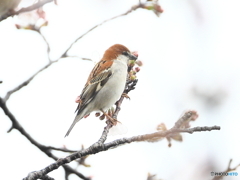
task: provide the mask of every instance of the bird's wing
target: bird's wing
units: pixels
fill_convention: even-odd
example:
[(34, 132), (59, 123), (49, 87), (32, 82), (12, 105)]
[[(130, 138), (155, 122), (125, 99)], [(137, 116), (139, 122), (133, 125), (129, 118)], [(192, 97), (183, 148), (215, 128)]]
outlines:
[[(94, 72), (95, 73), (91, 73), (85, 86), (80, 96), (80, 103), (79, 103), (77, 108), (76, 111), (79, 110), (83, 109), (87, 104), (89, 104), (96, 95), (101, 89), (106, 82), (108, 81), (112, 74), (112, 72), (108, 66), (112, 64), (108, 63), (107, 65), (107, 62), (101, 61), (97, 64), (96, 64), (92, 72)], [(102, 64), (105, 63), (105, 69), (102, 69)]]

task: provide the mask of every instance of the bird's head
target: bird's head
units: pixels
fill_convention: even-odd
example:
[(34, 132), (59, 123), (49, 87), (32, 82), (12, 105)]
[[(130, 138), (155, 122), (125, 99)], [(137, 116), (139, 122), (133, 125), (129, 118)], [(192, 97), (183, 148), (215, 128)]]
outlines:
[(116, 44), (110, 47), (110, 48), (106, 50), (102, 59), (105, 60), (109, 61), (116, 60), (122, 60), (127, 62), (129, 60), (135, 60), (139, 57), (138, 56), (137, 52), (133, 52), (131, 53), (128, 48), (120, 44)]

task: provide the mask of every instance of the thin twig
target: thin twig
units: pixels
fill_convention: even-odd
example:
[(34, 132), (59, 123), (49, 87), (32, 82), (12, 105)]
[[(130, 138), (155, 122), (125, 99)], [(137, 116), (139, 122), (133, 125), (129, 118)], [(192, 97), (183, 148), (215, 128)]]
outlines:
[[(235, 167), (231, 168), (232, 159), (230, 159), (228, 165), (227, 169), (225, 171), (221, 172), (211, 172), (211, 175), (214, 176), (216, 176), (211, 180), (219, 180), (223, 178), (225, 176), (227, 176), (225, 175), (231, 172), (231, 171), (235, 171), (239, 166), (240, 168), (240, 164), (236, 165)], [(239, 174), (234, 175), (236, 176)]]
[[(125, 88), (124, 93), (127, 94), (132, 90), (134, 90), (136, 85), (138, 81), (136, 78), (135, 80), (131, 80), (130, 82), (130, 80), (126, 82), (126, 84)], [(116, 106), (115, 111), (113, 115), (113, 118), (116, 119), (117, 119), (118, 113), (119, 113), (121, 109), (121, 105), (124, 99), (124, 96), (120, 96), (122, 97), (116, 102)]]
[(63, 148), (58, 148), (51, 146), (46, 146), (47, 149), (55, 150), (59, 151), (73, 153), (78, 151), (76, 150), (71, 150)]
[(139, 5), (133, 6), (131, 9), (124, 13), (116, 16), (109, 19), (105, 20), (102, 22), (94, 26), (87, 31), (79, 37), (72, 43), (71, 44), (62, 55), (61, 58), (66, 57), (68, 52), (76, 42), (82, 38), (93, 30), (102, 25), (105, 23), (120, 17), (127, 15), (133, 11), (138, 9), (143, 7), (142, 6), (140, 3)]
[(58, 62), (58, 60), (56, 61), (52, 61), (50, 62), (46, 65), (40, 69), (28, 79), (27, 80), (23, 82), (19, 85), (13, 89), (7, 92), (6, 96), (4, 98), (5, 103), (13, 93), (19, 90), (25, 86), (27, 86), (35, 77), (36, 76), (41, 72), (46, 69), (54, 63)]
[(164, 131), (159, 131), (154, 133), (135, 136), (128, 138), (124, 138), (118, 139), (108, 143), (103, 144), (99, 144), (95, 143), (94, 146), (91, 146), (88, 148), (72, 154), (62, 159), (60, 159), (56, 162), (39, 171), (37, 171), (32, 174), (31, 173), (25, 178), (22, 180), (35, 180), (38, 178), (43, 176), (65, 164), (69, 163), (74, 160), (84, 157), (88, 155), (94, 154), (114, 148), (115, 148), (121, 145), (128, 144), (134, 142), (140, 142), (149, 140), (155, 137), (159, 137), (157, 138), (173, 135), (173, 134), (182, 132), (183, 133), (189, 133), (191, 134), (195, 132), (205, 131), (220, 130), (220, 126), (214, 126), (210, 127), (204, 126), (206, 127), (197, 127), (186, 129), (180, 129), (174, 128)]
[(49, 43), (45, 37), (42, 33), (40, 29), (37, 29), (34, 31), (38, 32), (43, 39), (47, 47), (47, 53), (49, 62), (51, 62), (50, 55), (50, 47)]
[(36, 3), (28, 7), (20, 9), (20, 10), (15, 12), (11, 12), (1, 17), (0, 18), (0, 22), (3, 20), (8, 18), (9, 17), (17, 15), (21, 13), (28, 12), (39, 8), (48, 3), (52, 2), (54, 0), (41, 0)]

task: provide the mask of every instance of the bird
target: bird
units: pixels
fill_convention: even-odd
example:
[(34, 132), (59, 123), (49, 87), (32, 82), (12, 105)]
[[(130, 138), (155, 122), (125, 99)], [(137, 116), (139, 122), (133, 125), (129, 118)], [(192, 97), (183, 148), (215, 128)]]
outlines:
[(0, 18), (7, 14), (9, 12), (14, 11), (14, 10), (19, 4), (21, 0), (0, 0)]
[[(78, 104), (76, 111), (76, 116), (74, 120), (66, 134), (65, 137), (68, 136), (71, 131), (77, 122), (83, 118), (88, 116), (91, 112), (96, 111), (101, 112), (111, 119), (105, 112), (120, 98), (124, 91), (128, 73), (127, 71), (128, 67), (128, 60), (136, 60), (138, 56), (137, 52), (130, 52), (128, 48), (123, 45), (119, 44), (115, 44), (106, 50), (101, 60), (94, 66), (80, 95), (76, 101)], [(115, 125), (114, 123), (112, 118), (112, 124)]]

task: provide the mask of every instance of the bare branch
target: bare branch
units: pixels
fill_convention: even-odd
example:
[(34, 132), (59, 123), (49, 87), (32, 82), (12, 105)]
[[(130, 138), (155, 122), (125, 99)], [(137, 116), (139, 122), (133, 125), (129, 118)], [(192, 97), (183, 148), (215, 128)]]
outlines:
[(17, 15), (24, 12), (28, 12), (39, 8), (48, 3), (53, 2), (53, 0), (41, 0), (36, 3), (28, 7), (20, 9), (19, 11), (15, 12), (16, 13), (12, 15)]
[(6, 96), (4, 97), (4, 101), (7, 101), (11, 95), (15, 92), (19, 90), (25, 86), (27, 86), (35, 77), (36, 76), (41, 72), (46, 69), (54, 63), (58, 62), (58, 60), (56, 61), (52, 61), (50, 62), (46, 65), (40, 69), (28, 79), (27, 80), (23, 82), (19, 85), (13, 89), (7, 92)]
[[(53, 64), (59, 61), (60, 60), (62, 59), (58, 59), (54, 61), (49, 61), (49, 63), (40, 69), (28, 79), (23, 82), (13, 89), (7, 92), (6, 96), (4, 97), (4, 101), (7, 101), (11, 95), (25, 86), (26, 86), (41, 72), (49, 67)], [(88, 58), (80, 58), (83, 60), (91, 60)]]
[(40, 29), (34, 31), (38, 32), (43, 39), (47, 47), (47, 52), (49, 63), (51, 61), (50, 56), (50, 46), (47, 40), (43, 34), (42, 33)]
[(20, 9), (19, 11), (11, 12), (1, 17), (0, 18), (0, 22), (3, 20), (8, 18), (9, 17), (17, 15), (21, 13), (28, 12), (39, 8), (48, 3), (52, 2), (54, 0), (41, 0), (36, 3), (28, 7)]
[(115, 19), (119, 17), (121, 17), (127, 15), (133, 11), (135, 10), (143, 7), (142, 4), (138, 4), (140, 5), (133, 6), (131, 9), (124, 13), (116, 16), (109, 19), (105, 20), (102, 22), (94, 26), (87, 31), (79, 37), (72, 43), (71, 44), (62, 55), (60, 58), (66, 57), (68, 52), (76, 42), (82, 38), (93, 30), (107, 22)]
[(65, 171), (68, 175), (73, 174), (74, 174), (78, 177), (84, 180), (91, 180), (91, 178), (87, 177), (86, 177), (81, 173), (67, 165), (65, 165), (62, 167), (66, 170)]
[[(60, 150), (61, 149), (63, 151), (61, 148), (56, 148), (49, 146), (45, 146), (39, 143), (30, 136), (20, 124), (16, 119), (14, 115), (11, 113), (6, 105), (6, 103), (0, 96), (0, 106), (3, 110), (6, 115), (7, 116), (8, 116), (12, 123), (12, 125), (11, 129), (15, 129), (17, 130), (24, 136), (34, 145), (37, 147), (48, 156), (56, 161), (57, 159), (58, 161), (58, 157), (54, 156), (51, 152), (52, 149), (56, 150)], [(90, 179), (86, 177), (77, 171), (66, 165), (62, 167), (64, 168), (66, 172), (71, 173), (73, 173), (79, 177), (85, 180), (89, 180)], [(65, 152), (72, 152), (69, 150)]]
[[(131, 90), (134, 90), (136, 85), (138, 81), (138, 79), (134, 79), (136, 80), (129, 80), (126, 82), (126, 86), (124, 92), (124, 94), (128, 94)], [(124, 96), (122, 96), (116, 103), (116, 108), (114, 113), (113, 116), (114, 119), (117, 119), (118, 113), (119, 113), (121, 109), (121, 105), (124, 99)], [(129, 72), (131, 70), (130, 68)]]
[(65, 58), (78, 58), (83, 60), (92, 61), (92, 59), (88, 58), (81, 57), (77, 56), (73, 56), (69, 55), (66, 57), (62, 57)]
[(186, 132), (191, 133), (199, 131), (204, 131), (209, 130), (207, 131), (214, 130), (218, 130), (221, 128), (218, 126), (214, 126), (212, 127), (199, 127), (188, 129), (181, 129), (169, 130), (165, 132), (159, 132), (151, 134), (148, 134), (136, 136), (129, 138), (124, 138), (113, 141), (109, 143), (96, 145), (92, 146), (82, 151), (80, 151), (62, 159), (59, 159), (58, 161), (39, 171), (29, 175), (28, 177), (24, 178), (24, 180), (34, 180), (37, 178), (41, 177), (42, 174), (48, 173), (60, 167), (60, 166), (82, 157), (89, 155), (94, 154), (114, 148), (115, 148), (121, 145), (128, 143), (143, 141), (150, 139), (156, 136), (161, 137), (165, 137), (168, 135), (179, 132)]
[[(232, 171), (235, 171), (239, 166), (240, 168), (240, 164), (236, 165), (235, 167), (231, 168), (232, 159), (230, 159), (228, 165), (227, 169), (226, 170), (222, 172), (211, 172), (211, 175), (214, 176), (216, 176), (211, 180), (219, 180), (223, 178), (225, 175), (226, 177), (226, 174)], [(216, 173), (217, 175), (214, 174)]]
[(78, 151), (76, 150), (71, 150), (64, 148), (58, 148), (51, 146), (46, 146), (47, 149), (55, 150), (59, 151), (73, 153)]
[(233, 168), (231, 168), (232, 159), (230, 159), (227, 169), (225, 172), (229, 172), (235, 170), (239, 167), (240, 167), (240, 164), (237, 165)]
[[(69, 163), (74, 160), (85, 157), (85, 156), (94, 154), (114, 148), (118, 147), (118, 146), (135, 142), (147, 141), (157, 137), (158, 138), (164, 137), (171, 136), (174, 134), (182, 132), (183, 133), (189, 133), (191, 134), (195, 132), (205, 131), (220, 130), (219, 126), (206, 127), (208, 126), (201, 127), (197, 127), (185, 129), (181, 128), (176, 128), (174, 127), (168, 130), (164, 131), (159, 131), (154, 133), (135, 136), (128, 138), (124, 138), (118, 139), (108, 143), (102, 144), (103, 143), (100, 143), (105, 141), (103, 137), (103, 141), (101, 138), (106, 135), (110, 126), (109, 127), (109, 123), (105, 128), (103, 132), (103, 134), (99, 141), (88, 148), (72, 154), (62, 159), (60, 159), (56, 162), (39, 171), (35, 172), (32, 175), (31, 173), (23, 180), (35, 180), (58, 168), (62, 165)], [(185, 121), (189, 118), (193, 116), (195, 111), (187, 111), (181, 118)]]
[(157, 179), (156, 174), (152, 174), (148, 173), (148, 175), (147, 180), (160, 180), (162, 179)]
[(54, 178), (49, 177), (51, 176), (46, 175), (44, 176), (40, 179), (45, 180), (54, 180)]
[(107, 126), (105, 127), (101, 137), (100, 138), (97, 142), (97, 144), (102, 144), (106, 141), (108, 132), (109, 132), (109, 130), (112, 126), (112, 124), (111, 123), (107, 123)]

